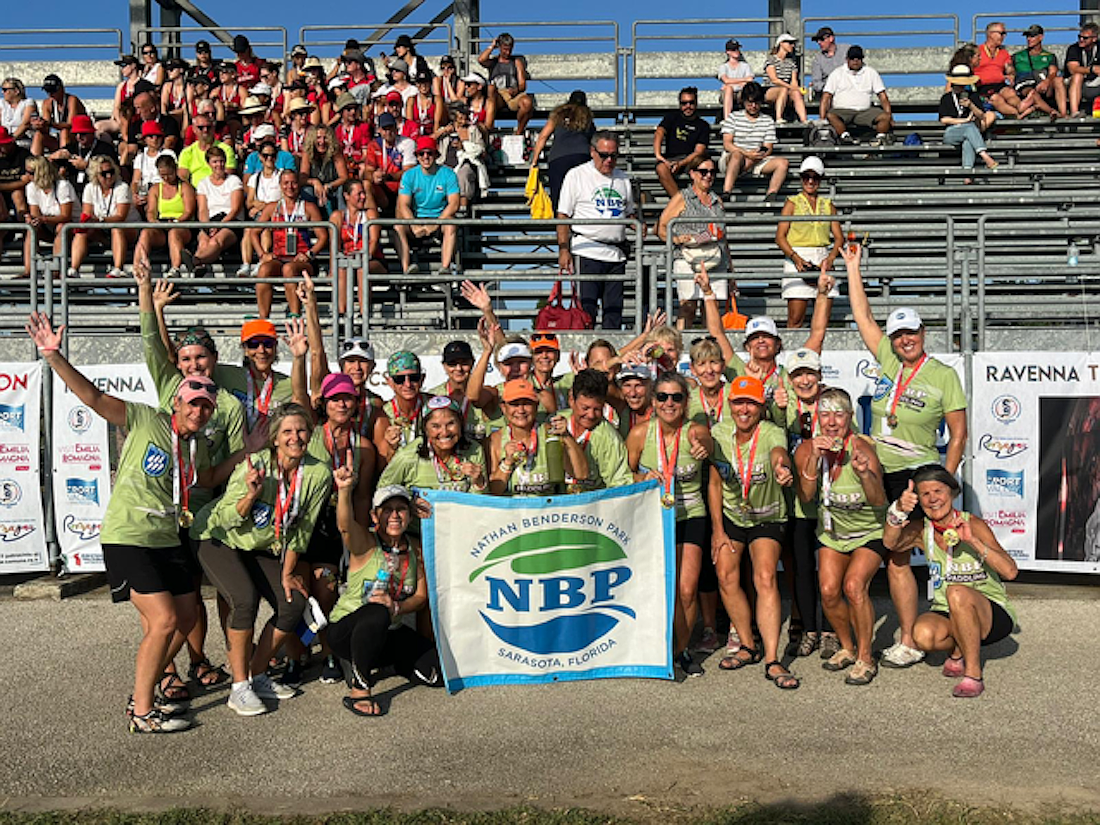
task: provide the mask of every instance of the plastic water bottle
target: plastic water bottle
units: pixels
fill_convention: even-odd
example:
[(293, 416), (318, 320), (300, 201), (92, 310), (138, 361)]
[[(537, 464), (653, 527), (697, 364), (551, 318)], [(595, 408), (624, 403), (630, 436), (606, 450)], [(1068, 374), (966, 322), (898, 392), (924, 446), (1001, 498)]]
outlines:
[(390, 576), (390, 572), (386, 567), (382, 567), (378, 572), (371, 589), (372, 595), (376, 594), (380, 595), (387, 594)]
[(545, 441), (548, 480), (555, 484), (563, 484), (565, 480), (563, 458), (563, 447), (560, 435), (548, 432)]
[(1066, 262), (1069, 267), (1076, 267), (1079, 263), (1079, 249), (1074, 240), (1071, 239), (1067, 251), (1067, 255)]

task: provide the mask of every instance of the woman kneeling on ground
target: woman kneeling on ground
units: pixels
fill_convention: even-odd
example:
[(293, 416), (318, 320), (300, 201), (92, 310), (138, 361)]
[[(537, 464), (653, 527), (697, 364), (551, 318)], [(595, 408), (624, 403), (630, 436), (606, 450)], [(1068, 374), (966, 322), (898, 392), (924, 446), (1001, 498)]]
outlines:
[[(888, 510), (884, 541), (889, 548), (922, 547), (927, 558), (933, 590), (931, 611), (919, 616), (914, 627), (914, 639), (920, 650), (950, 652), (942, 671), (945, 677), (961, 679), (952, 691), (956, 698), (975, 698), (984, 691), (980, 650), (1009, 636), (1016, 628), (1016, 613), (1008, 601), (1002, 580), (1013, 580), (1019, 572), (1016, 563), (1000, 545), (989, 526), (980, 517), (954, 509), (953, 500), (961, 491), (956, 478), (941, 465), (929, 464), (917, 470), (908, 487)], [(919, 504), (926, 517), (910, 522), (909, 516)]]
[(330, 615), (329, 643), (336, 654), (351, 663), (351, 693), (342, 700), (345, 707), (358, 716), (381, 716), (386, 710), (371, 696), (372, 670), (392, 664), (398, 673), (411, 681), (434, 687), (443, 686), (435, 645), (402, 621), (400, 616), (413, 616), (428, 603), (427, 586), (419, 538), (408, 533), (413, 497), (407, 488), (397, 485), (382, 487), (374, 495), (372, 517), (375, 527), (369, 531), (355, 520), (353, 501), (354, 473), (344, 464), (333, 475), (338, 492), (337, 523), (350, 554), (346, 589)]

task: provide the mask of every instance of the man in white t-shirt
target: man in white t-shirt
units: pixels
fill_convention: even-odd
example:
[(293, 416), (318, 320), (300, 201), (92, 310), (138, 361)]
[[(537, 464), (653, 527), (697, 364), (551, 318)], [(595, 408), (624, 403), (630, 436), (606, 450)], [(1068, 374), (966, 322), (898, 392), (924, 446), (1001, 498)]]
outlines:
[[(581, 304), (595, 322), (601, 298), (603, 306), (602, 329), (621, 329), (623, 301), (623, 288), (627, 257), (624, 248), (626, 241), (626, 225), (599, 226), (559, 224), (557, 228), (560, 272), (564, 278), (574, 273), (611, 275), (607, 281), (580, 281)], [(563, 181), (557, 212), (559, 219), (618, 219), (634, 217), (635, 209), (631, 181), (624, 173), (616, 169), (619, 152), (619, 137), (611, 131), (598, 131), (592, 139), (591, 161), (571, 169)]]
[(832, 71), (826, 81), (820, 107), (820, 118), (828, 120), (838, 133), (842, 144), (853, 145), (859, 142), (850, 134), (849, 127), (854, 125), (874, 129), (877, 134), (875, 142), (879, 145), (886, 143), (893, 127), (891, 106), (882, 78), (876, 70), (864, 64), (864, 51), (859, 45), (849, 47), (846, 57), (846, 65)]

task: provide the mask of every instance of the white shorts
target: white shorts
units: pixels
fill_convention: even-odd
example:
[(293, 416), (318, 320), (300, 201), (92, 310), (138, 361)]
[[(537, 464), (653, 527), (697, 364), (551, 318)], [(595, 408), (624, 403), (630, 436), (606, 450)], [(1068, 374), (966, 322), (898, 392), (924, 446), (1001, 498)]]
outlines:
[[(765, 166), (774, 159), (770, 157), (756, 163), (750, 168), (749, 173), (752, 177), (762, 177), (765, 173)], [(723, 150), (718, 163), (718, 168), (720, 173), (725, 174), (731, 156), (728, 151)]]
[[(782, 290), (782, 299), (787, 300), (812, 300), (817, 294), (817, 274), (811, 273), (802, 273), (801, 277), (784, 277), (781, 284)], [(805, 260), (817, 267), (824, 261), (830, 252), (830, 247), (792, 247), (793, 251)], [(784, 274), (789, 276), (799, 274), (793, 263), (788, 259), (784, 259)], [(834, 299), (839, 297), (839, 289), (835, 285), (827, 296)], [(805, 280), (812, 277), (812, 281)]]

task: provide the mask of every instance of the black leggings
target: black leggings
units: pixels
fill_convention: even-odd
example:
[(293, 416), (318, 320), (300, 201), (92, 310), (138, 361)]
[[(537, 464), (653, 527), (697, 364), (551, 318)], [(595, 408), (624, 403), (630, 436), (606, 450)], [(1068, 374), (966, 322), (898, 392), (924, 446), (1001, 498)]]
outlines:
[[(818, 604), (819, 588), (816, 564), (816, 552), (818, 545), (816, 537), (816, 520), (795, 517), (792, 521), (791, 541), (793, 556), (794, 599), (797, 605), (805, 633), (819, 631), (818, 616)], [(823, 632), (833, 632), (827, 617), (822, 616), (820, 628)]]
[(352, 663), (354, 682), (360, 687), (370, 687), (372, 670), (393, 665), (398, 674), (412, 681), (435, 687), (444, 686), (437, 652), (434, 644), (403, 624), (390, 630), (391, 617), (388, 608), (381, 604), (367, 603), (328, 628), (328, 644), (337, 656)]

